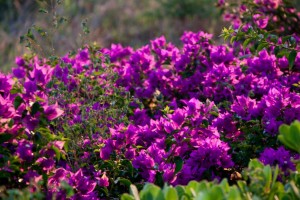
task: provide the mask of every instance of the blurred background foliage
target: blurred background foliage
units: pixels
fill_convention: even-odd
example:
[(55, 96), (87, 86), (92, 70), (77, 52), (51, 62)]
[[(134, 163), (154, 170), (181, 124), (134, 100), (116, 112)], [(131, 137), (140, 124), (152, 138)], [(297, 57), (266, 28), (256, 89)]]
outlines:
[(220, 12), (215, 6), (218, 0), (0, 0), (0, 55), (1, 71), (8, 72), (14, 65), (14, 58), (28, 52), (24, 45), (20, 43), (20, 36), (28, 33), (28, 29), (33, 26), (39, 27), (40, 32), (44, 32), (44, 36), (38, 38), (38, 48), (44, 49), (40, 56), (46, 56), (53, 55), (62, 56), (71, 50), (75, 50), (86, 44), (90, 44), (95, 42), (101, 47), (108, 47), (113, 43), (120, 43), (124, 46), (140, 47), (156, 37), (163, 35), (170, 41), (176, 45), (180, 45), (180, 37), (185, 30), (196, 31), (202, 30), (214, 34), (215, 39), (220, 39), (221, 28), (226, 24), (222, 21)]

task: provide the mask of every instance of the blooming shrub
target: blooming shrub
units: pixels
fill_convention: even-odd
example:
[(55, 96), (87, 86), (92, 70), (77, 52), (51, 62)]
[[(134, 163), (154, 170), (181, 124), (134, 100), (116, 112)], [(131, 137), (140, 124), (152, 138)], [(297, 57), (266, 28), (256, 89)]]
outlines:
[[(177, 47), (167, 41), (163, 36), (136, 50), (118, 45), (113, 45), (109, 48), (85, 47), (73, 55), (69, 54), (60, 58), (43, 59), (36, 57), (16, 58), (16, 66), (9, 75), (0, 74), (0, 131), (0, 179), (8, 196), (32, 193), (47, 199), (83, 199), (116, 198), (126, 191), (131, 184), (135, 184), (139, 190), (148, 182), (161, 186), (165, 184), (174, 186), (192, 184), (196, 181), (206, 180), (210, 181), (228, 178), (232, 185), (239, 179), (255, 176), (264, 176), (268, 185), (274, 176), (273, 182), (284, 180), (277, 173), (288, 175), (298, 168), (292, 160), (298, 158), (298, 154), (285, 149), (277, 139), (281, 124), (290, 124), (295, 120), (300, 120), (300, 98), (299, 94), (300, 58), (297, 32), (289, 37), (287, 47), (280, 36), (273, 42), (253, 31), (241, 30), (246, 27), (224, 30), (223, 37), (233, 37), (231, 44), (214, 45), (211, 35), (201, 31), (197, 33), (185, 32), (182, 37), (183, 47)], [(261, 16), (254, 16), (254, 23), (247, 25), (250, 30), (260, 30), (267, 27), (267, 17), (261, 21)], [(259, 194), (266, 183), (254, 178), (259, 184), (249, 188)], [(263, 190), (266, 197), (282, 183)], [(275, 1), (264, 9), (280, 9)], [(268, 5), (265, 1), (254, 1), (255, 6)], [(253, 158), (258, 158), (264, 163), (272, 166), (265, 166), (257, 161), (249, 162)], [(258, 37), (264, 39), (257, 45), (254, 39)], [(237, 176), (248, 166), (249, 170), (244, 170), (244, 177)], [(285, 54), (279, 55), (283, 47), (287, 49)], [(285, 144), (291, 144), (291, 140), (280, 140)], [(299, 187), (299, 181), (290, 187)], [(241, 8), (248, 10), (247, 4)], [(248, 188), (240, 185), (240, 190)], [(272, 170), (278, 163), (278, 167)]]

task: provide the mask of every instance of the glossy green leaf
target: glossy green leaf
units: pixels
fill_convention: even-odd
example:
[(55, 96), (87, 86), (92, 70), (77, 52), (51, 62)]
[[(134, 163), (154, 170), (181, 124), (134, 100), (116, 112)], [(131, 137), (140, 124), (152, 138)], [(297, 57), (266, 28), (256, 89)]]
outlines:
[(258, 168), (262, 169), (264, 166), (258, 159), (257, 159), (252, 159), (249, 163), (249, 167), (250, 169), (255, 168), (253, 169)]
[(136, 186), (132, 184), (131, 186), (130, 184), (130, 190), (131, 196), (132, 194), (135, 200), (140, 200), (139, 193)]
[(45, 13), (45, 14), (49, 12), (44, 8), (40, 8), (39, 11), (41, 13)]
[(132, 184), (130, 180), (124, 178), (120, 178), (119, 181), (121, 183), (128, 187), (130, 187), (131, 183)]
[(16, 96), (14, 102), (14, 108), (17, 109), (18, 109), (18, 108), (24, 101), (20, 96)]
[(59, 149), (55, 146), (52, 146), (52, 148), (54, 151), (56, 155), (56, 159), (59, 161), (61, 157), (61, 153)]
[(288, 57), (289, 67), (290, 70), (293, 68), (296, 56), (297, 56), (297, 52), (294, 50), (293, 50), (289, 53)]
[(278, 46), (277, 45), (274, 49), (274, 53), (277, 58), (278, 56), (279, 51), (280, 53), (280, 47)]
[(257, 52), (259, 52), (263, 49), (268, 47), (270, 45), (268, 43), (262, 42), (264, 43), (260, 43), (257, 48), (257, 50), (256, 48)]
[(264, 177), (266, 182), (265, 187), (265, 191), (266, 191), (271, 187), (272, 179), (272, 171), (270, 166), (268, 165), (263, 168)]
[(163, 190), (164, 196), (166, 200), (177, 200), (179, 199), (176, 189), (172, 187), (166, 186), (165, 186)]
[(126, 194), (122, 194), (121, 199), (122, 200), (135, 200), (135, 198), (134, 197), (130, 195), (125, 193)]
[(179, 185), (174, 188), (176, 189), (179, 199), (181, 199), (185, 193), (185, 187), (184, 187), (180, 185)]
[(288, 136), (290, 137), (290, 141), (292, 142), (294, 147), (296, 150), (296, 151), (300, 152), (300, 122), (298, 121), (296, 121), (292, 123), (290, 127), (290, 134)]
[(290, 35), (282, 37), (282, 42), (283, 44), (290, 39), (291, 36)]
[(246, 48), (252, 40), (252, 38), (250, 38), (246, 39), (243, 43), (243, 47)]
[(74, 195), (74, 191), (72, 186), (70, 186), (67, 182), (63, 181), (61, 183), (61, 187), (66, 191), (66, 195), (68, 199), (69, 198)]
[(277, 44), (278, 40), (278, 36), (273, 34), (270, 34), (269, 37), (270, 41), (276, 44)]
[(32, 116), (36, 114), (39, 110), (40, 109), (40, 105), (39, 102), (35, 102), (31, 107), (31, 113), (30, 113)]
[(279, 131), (280, 135), (279, 134), (278, 138), (283, 144), (289, 148), (294, 150), (298, 152), (299, 154), (300, 150), (300, 123), (299, 121), (295, 121), (289, 126), (284, 124), (279, 127)]
[(186, 187), (186, 194), (190, 196), (191, 197), (195, 197), (199, 191), (200, 189), (200, 183), (199, 183), (196, 181), (190, 181)]
[(232, 186), (231, 188), (230, 186), (230, 191), (229, 191), (227, 199), (230, 200), (242, 200), (242, 198), (240, 192), (236, 186)]
[(140, 193), (140, 199), (143, 200), (164, 200), (164, 196), (162, 190), (157, 186), (153, 184), (149, 184), (149, 183), (145, 185), (143, 189)]
[(176, 174), (181, 170), (183, 165), (183, 161), (181, 157), (178, 156), (174, 158), (175, 166), (176, 164), (175, 170), (175, 174)]
[(12, 137), (12, 135), (7, 133), (2, 133), (4, 134), (0, 134), (0, 144), (1, 144), (11, 139)]
[(236, 41), (237, 37), (235, 36), (233, 36), (230, 41), (231, 44)]

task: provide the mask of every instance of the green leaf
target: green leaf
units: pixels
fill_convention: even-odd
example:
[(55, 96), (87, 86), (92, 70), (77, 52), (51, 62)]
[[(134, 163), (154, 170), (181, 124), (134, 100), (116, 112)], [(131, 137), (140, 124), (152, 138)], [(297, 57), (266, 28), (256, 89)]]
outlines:
[(278, 54), (280, 51), (280, 47), (278, 46), (277, 45), (274, 49), (274, 53), (277, 58), (278, 58)]
[(225, 199), (224, 196), (224, 194), (222, 190), (219, 186), (214, 185), (210, 190), (203, 191), (199, 192), (195, 198), (197, 200), (221, 200)]
[(183, 161), (181, 157), (178, 156), (174, 158), (175, 166), (176, 164), (175, 171), (174, 173), (176, 174), (181, 170), (183, 165)]
[(67, 21), (67, 18), (63, 17), (60, 17), (58, 21), (58, 25), (60, 25)]
[(289, 40), (291, 36), (285, 36), (283, 38), (282, 36), (282, 41), (283, 45), (287, 40)]
[(131, 196), (132, 194), (135, 200), (139, 200), (140, 198), (139, 199), (139, 194), (136, 186), (132, 184), (130, 186), (130, 190)]
[(288, 57), (289, 67), (290, 70), (293, 68), (296, 56), (297, 56), (297, 52), (294, 50), (293, 50), (289, 53)]
[(195, 181), (190, 181), (186, 187), (186, 194), (187, 194), (192, 197), (195, 197), (199, 191), (200, 189), (200, 183), (199, 183)]
[(278, 138), (283, 144), (289, 148), (294, 150), (300, 153), (300, 122), (296, 120), (289, 126), (284, 124), (279, 127), (279, 131), (280, 135), (279, 134)]
[(252, 38), (249, 38), (245, 40), (243, 44), (243, 46), (245, 49), (252, 40)]
[(149, 183), (145, 185), (143, 189), (140, 193), (140, 196), (141, 200), (164, 200), (164, 196), (162, 190), (157, 186), (153, 184), (149, 184)]
[(25, 101), (19, 96), (16, 96), (14, 102), (14, 108), (17, 109), (18, 109), (18, 108), (22, 103), (23, 102)]
[(235, 36), (233, 36), (230, 41), (231, 45), (235, 40), (236, 42), (237, 37)]
[(124, 178), (120, 178), (118, 181), (128, 187), (130, 187), (131, 183), (132, 184), (130, 180)]
[(174, 188), (176, 189), (179, 199), (181, 199), (181, 198), (185, 193), (185, 187), (184, 187), (180, 185), (179, 185)]
[(273, 176), (271, 187), (274, 187), (279, 173), (279, 169), (278, 165), (276, 165)]
[(278, 58), (282, 58), (284, 56), (288, 57), (289, 53), (290, 52), (286, 49), (281, 49), (278, 53), (276, 57)]
[(231, 185), (230, 190), (228, 194), (228, 200), (242, 200), (242, 198), (240, 192), (236, 186), (234, 186), (236, 185), (232, 186)]
[(278, 40), (278, 36), (274, 35), (275, 34), (270, 34), (269, 37), (271, 42), (272, 42), (276, 44), (277, 44)]
[(61, 153), (59, 149), (55, 146), (52, 146), (52, 148), (54, 151), (56, 155), (57, 160), (59, 161), (61, 157)]
[(39, 11), (41, 13), (48, 13), (48, 11), (44, 8), (40, 8)]
[(68, 199), (69, 198), (74, 195), (74, 191), (72, 186), (70, 186), (67, 182), (63, 181), (61, 181), (61, 187), (66, 191), (66, 195)]
[(158, 172), (157, 171), (155, 178), (155, 184), (159, 186), (159, 187), (163, 187), (164, 183), (162, 175), (162, 173)]
[(11, 139), (12, 137), (12, 135), (7, 133), (3, 133), (5, 134), (0, 134), (0, 144), (1, 144)]
[(179, 199), (178, 196), (176, 189), (172, 187), (165, 187), (163, 190), (164, 196), (166, 200), (177, 200)]
[(14, 124), (14, 120), (12, 119), (11, 118), (8, 124), (8, 125), (11, 129)]
[(253, 159), (251, 160), (250, 160), (249, 164), (249, 168), (251, 169), (260, 168), (261, 169), (265, 166), (257, 159)]
[(298, 121), (296, 121), (292, 123), (290, 127), (290, 132), (289, 137), (290, 135), (290, 142), (291, 140), (293, 144), (295, 149), (297, 149), (298, 152), (300, 152), (300, 122)]
[(122, 166), (124, 166), (128, 172), (129, 172), (132, 177), (133, 175), (134, 169), (132, 165), (131, 161), (124, 159), (126, 160), (122, 160), (121, 162)]
[(134, 200), (136, 199), (132, 196), (126, 193), (124, 194), (122, 194), (121, 199), (122, 200)]
[(266, 182), (265, 187), (265, 191), (269, 191), (267, 190), (271, 187), (272, 179), (272, 171), (270, 165), (268, 165), (263, 168), (263, 173), (265, 177)]
[(297, 45), (296, 44), (296, 40), (292, 35), (289, 39), (290, 44), (293, 46)]
[(39, 127), (36, 131), (36, 135), (38, 133), (40, 133), (43, 138), (42, 138), (45, 142), (45, 140), (47, 141), (51, 141), (55, 139), (55, 135), (51, 134), (51, 131), (47, 128), (40, 127), (40, 129)]
[(238, 181), (237, 183), (238, 187), (241, 191), (241, 192), (245, 194), (247, 191), (247, 185), (245, 181)]
[(260, 43), (257, 48), (257, 50), (256, 48), (257, 52), (259, 52), (263, 49), (269, 46), (269, 44), (265, 42), (261, 43)]
[(24, 43), (25, 39), (25, 36), (23, 35), (21, 36), (20, 37), (20, 44)]
[(296, 185), (294, 181), (291, 181), (290, 183), (291, 189), (292, 187), (293, 192), (298, 200), (299, 198), (300, 200), (300, 193), (299, 189)]
[(31, 110), (31, 114), (30, 112), (31, 116), (32, 116), (36, 114), (39, 110), (40, 109), (40, 105), (39, 102), (36, 102), (32, 105)]
[(223, 192), (229, 192), (230, 188), (230, 187), (226, 178), (224, 179), (223, 179), (219, 185), (220, 185), (223, 190)]

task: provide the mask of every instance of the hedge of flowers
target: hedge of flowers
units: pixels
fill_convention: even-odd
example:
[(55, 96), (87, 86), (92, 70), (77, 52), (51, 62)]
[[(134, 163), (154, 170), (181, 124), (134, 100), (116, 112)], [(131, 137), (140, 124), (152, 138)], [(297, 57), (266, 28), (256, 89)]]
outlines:
[[(225, 17), (235, 19), (233, 28), (224, 29), (223, 36), (231, 39), (231, 44), (215, 45), (210, 34), (202, 32), (185, 32), (181, 38), (183, 45), (179, 48), (168, 42), (163, 36), (138, 49), (113, 44), (110, 48), (84, 47), (76, 53), (59, 58), (18, 57), (11, 73), (7, 75), (0, 73), (0, 180), (3, 197), (61, 199), (94, 199), (119, 198), (121, 194), (129, 191), (130, 184), (135, 184), (139, 191), (146, 183), (153, 183), (162, 187), (165, 183), (172, 186), (185, 185), (192, 181), (228, 179), (230, 184), (235, 184), (240, 179), (247, 179), (240, 174), (248, 165), (250, 159), (258, 158), (264, 165), (277, 166), (278, 181), (285, 182), (295, 173), (296, 165), (293, 161), (300, 155), (284, 147), (277, 139), (280, 125), (290, 124), (295, 120), (300, 120), (300, 57), (299, 48), (300, 32), (295, 32), (294, 26), (284, 30), (291, 31), (284, 36), (269, 33), (275, 23), (277, 28), (285, 28), (277, 16), (284, 12), (294, 17), (299, 25), (299, 12), (289, 8), (285, 1), (245, 1), (238, 15), (244, 16), (256, 6), (260, 8), (250, 19), (226, 13)], [(219, 0), (219, 6), (227, 7), (229, 4)], [(254, 166), (264, 169), (258, 161)], [(295, 186), (299, 188), (299, 181)]]

